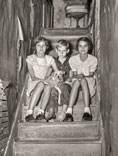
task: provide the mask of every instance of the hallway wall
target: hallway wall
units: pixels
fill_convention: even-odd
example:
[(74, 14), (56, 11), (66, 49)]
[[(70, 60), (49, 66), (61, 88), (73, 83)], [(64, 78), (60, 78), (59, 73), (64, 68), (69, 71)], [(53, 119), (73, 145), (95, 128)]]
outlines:
[[(24, 84), (24, 81), (26, 73), (26, 62), (25, 60), (27, 55), (30, 54), (30, 49), (29, 51), (30, 45), (30, 41), (31, 37), (36, 36), (39, 34), (40, 29), (42, 25), (42, 0), (35, 0), (32, 6), (34, 7), (34, 21), (31, 21), (31, 7), (30, 0), (4, 0), (0, 0), (0, 8), (1, 6), (0, 13), (0, 78), (6, 81), (10, 81), (10, 87), (8, 99), (8, 109), (9, 111), (10, 127), (12, 122), (15, 110), (17, 106), (17, 94), (21, 95), (20, 94), (20, 92)], [(19, 17), (23, 34), (23, 39), (21, 39), (18, 35), (18, 23), (17, 17)], [(18, 74), (18, 66), (19, 56), (21, 57), (22, 63), (20, 70)], [(36, 20), (39, 19), (41, 20)]]
[(117, 147), (118, 141), (118, 1), (116, 0), (113, 1), (109, 0), (101, 1), (101, 5), (100, 26), (100, 35), (101, 55), (101, 109), (103, 118), (103, 122), (105, 130), (106, 151), (106, 156), (117, 156), (118, 154), (118, 145)]

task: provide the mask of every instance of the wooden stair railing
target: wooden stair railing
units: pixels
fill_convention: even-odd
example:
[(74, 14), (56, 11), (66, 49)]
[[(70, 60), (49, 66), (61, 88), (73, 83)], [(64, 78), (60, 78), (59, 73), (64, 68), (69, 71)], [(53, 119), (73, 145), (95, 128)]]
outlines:
[(90, 6), (89, 16), (88, 21), (88, 27), (91, 28), (93, 24), (95, 13), (95, 0), (92, 0), (92, 2)]
[(19, 120), (21, 120), (21, 113), (22, 105), (24, 98), (25, 93), (27, 85), (28, 74), (27, 76), (26, 74), (26, 77), (23, 89), (22, 89), (20, 97), (19, 97), (17, 106), (16, 111), (14, 115), (14, 117), (11, 128), (7, 143), (7, 145), (4, 152), (4, 156), (13, 156), (13, 142), (16, 138), (17, 134), (18, 124)]
[(53, 6), (50, 0), (43, 0), (43, 15), (42, 20), (43, 18), (42, 23), (42, 27), (45, 28), (50, 28), (48, 27), (52, 28), (53, 26)]

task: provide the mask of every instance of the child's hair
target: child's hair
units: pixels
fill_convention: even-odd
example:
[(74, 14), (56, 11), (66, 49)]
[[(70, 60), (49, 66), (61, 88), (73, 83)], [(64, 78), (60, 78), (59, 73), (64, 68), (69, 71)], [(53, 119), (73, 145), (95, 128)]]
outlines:
[(58, 40), (56, 47), (57, 50), (59, 46), (65, 46), (67, 50), (68, 48), (69, 50), (69, 45), (70, 47), (69, 42), (65, 41), (67, 40), (62, 39), (60, 40)]
[(34, 53), (36, 53), (36, 44), (42, 42), (42, 41), (46, 43), (45, 44), (48, 50), (49, 46), (49, 43), (47, 39), (43, 37), (38, 36), (36, 37), (35, 37), (33, 41), (33, 45)]
[(76, 46), (78, 50), (78, 46), (80, 41), (84, 41), (84, 42), (88, 43), (89, 48), (88, 51), (89, 52), (91, 52), (93, 48), (93, 44), (91, 40), (87, 37), (83, 37), (79, 38), (77, 42), (77, 46)]

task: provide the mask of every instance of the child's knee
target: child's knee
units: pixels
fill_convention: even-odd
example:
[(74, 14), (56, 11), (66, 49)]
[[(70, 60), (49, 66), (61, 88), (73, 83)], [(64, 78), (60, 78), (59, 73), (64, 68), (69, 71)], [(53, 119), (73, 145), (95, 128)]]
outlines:
[(43, 91), (51, 91), (51, 86), (49, 85), (45, 85), (45, 90)]
[(41, 87), (41, 86), (44, 87), (44, 82), (39, 82), (37, 85)]
[(74, 81), (72, 86), (75, 87), (77, 87), (78, 88), (80, 84), (81, 83), (77, 80)]
[(86, 86), (88, 87), (88, 83), (86, 79), (84, 77), (81, 81), (81, 85)]
[(42, 89), (40, 90), (44, 89), (44, 83), (43, 82), (39, 82), (36, 86), (36, 87)]

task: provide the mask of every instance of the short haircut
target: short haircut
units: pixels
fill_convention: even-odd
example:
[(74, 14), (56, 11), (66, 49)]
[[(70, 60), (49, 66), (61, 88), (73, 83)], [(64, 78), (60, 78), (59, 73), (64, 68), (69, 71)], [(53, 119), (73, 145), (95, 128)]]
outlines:
[(34, 38), (33, 45), (36, 46), (36, 44), (42, 42), (42, 41), (46, 43), (45, 44), (48, 50), (49, 46), (49, 43), (47, 39), (43, 37), (37, 36), (38, 37)]
[(77, 45), (76, 46), (78, 50), (78, 46), (80, 41), (84, 41), (88, 43), (89, 48), (89, 52), (91, 52), (93, 48), (93, 44), (91, 40), (87, 37), (82, 37), (77, 40)]
[(70, 47), (69, 42), (65, 41), (67, 40), (62, 39), (60, 41), (59, 39), (56, 45), (56, 49), (57, 48), (60, 46), (65, 46), (67, 48), (65, 49), (69, 49), (69, 45)]

